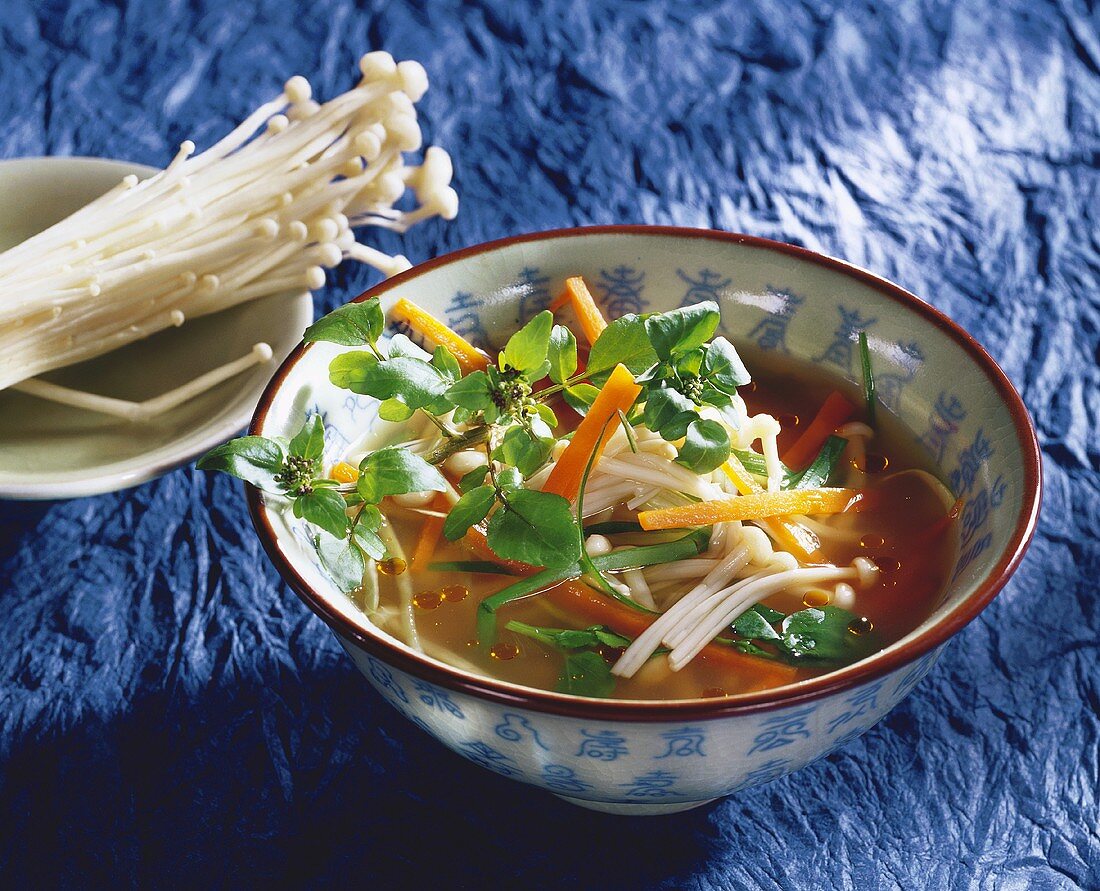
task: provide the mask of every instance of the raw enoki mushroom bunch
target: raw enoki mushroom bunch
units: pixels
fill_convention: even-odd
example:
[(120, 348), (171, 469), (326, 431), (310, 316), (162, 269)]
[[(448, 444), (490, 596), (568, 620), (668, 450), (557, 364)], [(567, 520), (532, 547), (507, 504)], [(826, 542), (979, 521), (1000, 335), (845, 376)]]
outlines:
[[(410, 267), (409, 261), (358, 242), (351, 227), (366, 224), (400, 231), (431, 216), (453, 219), (459, 202), (451, 186), (451, 158), (441, 148), (428, 148), (419, 167), (406, 164), (402, 153), (418, 150), (423, 142), (414, 106), (428, 88), (425, 70), (415, 61), (396, 62), (387, 52), (370, 52), (360, 60), (362, 79), (355, 88), (321, 105), (311, 98), (311, 85), (301, 76), (290, 78), (280, 96), (258, 108), (233, 131), (200, 155), (188, 140), (165, 170), (141, 182), (134, 175), (66, 219), (0, 255), (0, 390), (13, 387), (47, 398), (136, 419), (160, 413), (252, 365), (270, 359), (271, 348), (258, 343), (249, 354), (172, 392), (140, 404), (82, 393), (31, 377), (101, 355), (193, 318), (273, 294), (316, 289), (325, 282), (325, 270), (350, 257), (391, 275)], [(393, 206), (411, 189), (416, 199), (416, 209), (401, 211)]]

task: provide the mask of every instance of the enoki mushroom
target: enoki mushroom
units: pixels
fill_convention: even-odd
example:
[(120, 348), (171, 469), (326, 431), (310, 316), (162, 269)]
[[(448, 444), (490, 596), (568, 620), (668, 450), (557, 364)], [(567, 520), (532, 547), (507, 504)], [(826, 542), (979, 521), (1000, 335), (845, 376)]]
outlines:
[[(352, 226), (373, 225), (401, 232), (432, 215), (453, 220), (458, 207), (449, 155), (438, 147), (427, 148), (420, 166), (406, 165), (402, 153), (420, 149), (422, 138), (414, 107), (429, 85), (423, 67), (415, 61), (396, 62), (387, 52), (371, 52), (360, 59), (361, 81), (355, 88), (321, 105), (311, 99), (311, 85), (299, 75), (288, 80), (281, 95), (261, 106), (215, 145), (198, 155), (187, 140), (167, 168), (144, 181), (129, 175), (116, 187), (62, 221), (0, 255), (0, 391), (11, 386), (38, 397), (133, 420), (147, 420), (272, 356), (269, 345), (257, 343), (248, 354), (143, 404), (91, 394), (31, 378), (109, 352), (187, 320), (278, 293), (313, 290), (324, 284), (325, 271), (349, 257), (392, 275), (410, 267), (409, 260), (357, 242)], [(393, 207), (411, 189), (418, 205), (407, 212)]]

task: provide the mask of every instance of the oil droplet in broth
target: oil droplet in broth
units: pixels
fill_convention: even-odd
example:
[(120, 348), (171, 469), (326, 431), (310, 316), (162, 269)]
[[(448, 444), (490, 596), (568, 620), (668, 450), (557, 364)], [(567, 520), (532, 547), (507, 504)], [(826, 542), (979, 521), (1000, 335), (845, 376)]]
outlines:
[(819, 608), (828, 605), (831, 600), (831, 595), (826, 591), (819, 589), (814, 589), (807, 592), (803, 598), (803, 603), (806, 607)]
[(441, 593), (443, 600), (449, 603), (455, 603), (463, 601), (469, 595), (469, 591), (464, 585), (450, 585), (443, 588)]
[(399, 575), (405, 572), (407, 567), (406, 561), (400, 558), (393, 557), (382, 561), (377, 564), (378, 571), (385, 575)]
[(875, 453), (868, 453), (866, 456), (866, 471), (869, 473), (880, 473), (886, 470), (889, 465), (889, 460), (887, 456)]
[(433, 610), (439, 607), (442, 603), (444, 599), (442, 592), (430, 590), (426, 590), (418, 593), (413, 597), (412, 602), (415, 607), (426, 610)]
[(871, 632), (874, 627), (873, 623), (868, 617), (859, 617), (848, 624), (848, 631), (857, 636)]
[(507, 661), (513, 659), (520, 654), (518, 646), (508, 643), (500, 643), (493, 646), (490, 651), (491, 658), (503, 661)]
[(879, 535), (872, 534), (864, 536), (860, 539), (860, 547), (865, 548), (878, 548), (885, 545), (885, 538)]

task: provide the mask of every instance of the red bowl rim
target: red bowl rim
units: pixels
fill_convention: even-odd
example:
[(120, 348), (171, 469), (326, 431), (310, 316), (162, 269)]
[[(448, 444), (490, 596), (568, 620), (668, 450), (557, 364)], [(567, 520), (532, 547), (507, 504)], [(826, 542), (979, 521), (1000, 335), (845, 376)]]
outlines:
[[(1020, 562), (1034, 533), (1041, 499), (1042, 482), (1039, 445), (1029, 414), (1011, 382), (985, 349), (955, 322), (908, 291), (858, 266), (796, 246), (758, 237), (715, 230), (643, 225), (608, 225), (543, 231), (494, 240), (439, 256), (376, 285), (356, 298), (356, 302), (376, 297), (427, 272), (464, 259), (519, 243), (598, 235), (624, 235), (706, 239), (779, 252), (837, 271), (873, 288), (932, 323), (957, 343), (983, 370), (1009, 410), (1023, 457), (1024, 487), (1018, 520), (1002, 556), (973, 594), (939, 622), (900, 647), (834, 672), (787, 687), (710, 699), (647, 701), (588, 699), (504, 683), (447, 666), (399, 645), (363, 632), (312, 589), (280, 551), (259, 491), (246, 485), (248, 509), (265, 550), (281, 575), (307, 606), (340, 635), (386, 663), (426, 681), (505, 706), (578, 718), (640, 722), (700, 721), (773, 710), (814, 701), (883, 677), (942, 645), (977, 616), (999, 592)], [(248, 431), (257, 435), (262, 429), (274, 397), (289, 372), (311, 346), (303, 343), (286, 358), (264, 391)]]

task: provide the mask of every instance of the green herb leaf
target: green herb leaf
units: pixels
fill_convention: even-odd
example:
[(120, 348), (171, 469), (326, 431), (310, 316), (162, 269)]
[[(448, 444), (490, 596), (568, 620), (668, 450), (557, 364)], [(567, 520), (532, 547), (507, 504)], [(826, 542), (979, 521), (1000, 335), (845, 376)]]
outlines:
[(785, 487), (794, 489), (813, 488), (818, 488), (827, 484), (837, 461), (847, 445), (847, 440), (832, 434), (826, 441), (815, 459), (804, 471), (789, 478)]
[(474, 371), (452, 384), (446, 392), (446, 397), (455, 404), (470, 411), (480, 411), (489, 407), (492, 403), (492, 390), (489, 378), (484, 371)]
[(547, 357), (550, 363), (549, 376), (554, 383), (561, 384), (570, 378), (576, 372), (578, 364), (576, 338), (568, 328), (556, 324), (551, 332)]
[(432, 354), (431, 363), (441, 374), (445, 379), (452, 383), (461, 378), (462, 374), (460, 366), (456, 358), (447, 350), (441, 346), (437, 346)]
[(862, 658), (878, 646), (873, 634), (855, 635), (848, 630), (850, 623), (858, 618), (855, 614), (837, 607), (827, 606), (821, 609), (805, 609), (792, 614), (783, 620), (781, 627), (783, 647), (792, 657), (846, 663)]
[(680, 448), (676, 461), (699, 474), (709, 473), (723, 464), (730, 456), (730, 440), (726, 429), (717, 421), (705, 419), (691, 421), (687, 429), (685, 442)]
[(659, 360), (667, 361), (675, 354), (688, 352), (706, 343), (715, 332), (720, 322), (720, 312), (717, 303), (709, 300), (694, 305), (667, 312), (650, 315), (645, 320), (645, 331)]
[[(352, 391), (384, 400), (397, 397), (412, 409), (425, 407), (439, 399), (447, 392), (449, 385), (437, 369), (423, 360), (407, 357), (399, 357), (378, 362), (363, 369), (361, 382), (354, 386), (348, 386)], [(330, 380), (332, 375), (332, 368), (330, 364)]]
[(652, 367), (658, 360), (647, 333), (646, 322), (642, 317), (634, 314), (627, 314), (611, 322), (598, 337), (589, 354), (586, 370), (593, 383), (600, 384), (617, 364), (625, 365), (634, 375), (638, 375)]
[(505, 504), (493, 514), (489, 521), (487, 535), (489, 547), (501, 558), (515, 560), (552, 569), (569, 565), (577, 561), (580, 553), (580, 543), (569, 502), (559, 495), (521, 489), (510, 494)]
[(394, 397), (381, 402), (378, 409), (378, 415), (383, 421), (400, 423), (407, 420), (415, 414), (415, 409), (411, 408), (398, 397)]
[(449, 512), (444, 522), (443, 531), (445, 537), (452, 542), (464, 536), (470, 527), (484, 520), (495, 502), (495, 490), (490, 486), (480, 486), (463, 494)]
[(611, 696), (615, 687), (615, 678), (611, 672), (610, 667), (599, 653), (589, 650), (580, 652), (571, 652), (566, 655), (563, 668), (555, 688), (557, 692), (593, 698), (606, 698)]
[(648, 391), (643, 412), (643, 421), (649, 429), (659, 433), (665, 440), (672, 441), (684, 437), (690, 424), (699, 418), (695, 405), (690, 399), (671, 387), (661, 386)]
[(531, 475), (544, 465), (549, 457), (551, 446), (550, 440), (536, 438), (527, 430), (520, 426), (513, 426), (507, 430), (499, 445), (492, 453), (493, 459), (516, 468), (526, 477)]
[(459, 491), (464, 494), (472, 489), (482, 485), (488, 473), (488, 464), (474, 469), (461, 477), (458, 484)]
[(521, 472), (516, 467), (505, 467), (496, 474), (496, 485), (502, 492), (506, 493), (519, 488), (522, 486), (524, 478)]
[(372, 452), (360, 464), (360, 474), (357, 481), (357, 492), (368, 504), (377, 504), (386, 496), (425, 491), (445, 491), (448, 487), (446, 481), (437, 469), (422, 458), (402, 447), (389, 447)]
[(322, 566), (340, 590), (346, 594), (352, 593), (362, 585), (366, 566), (366, 562), (362, 553), (356, 544), (345, 539), (338, 539), (324, 535), (314, 536), (314, 546), (318, 554)]
[(365, 301), (350, 303), (335, 310), (315, 322), (305, 331), (302, 339), (306, 342), (329, 342), (347, 346), (361, 346), (376, 343), (385, 328), (384, 314), (377, 298)]
[(358, 393), (366, 393), (366, 383), (368, 370), (378, 363), (378, 358), (373, 354), (366, 351), (349, 351), (336, 356), (331, 361), (329, 365), (329, 379), (334, 386)]
[[(780, 635), (770, 624), (783, 618), (783, 614), (758, 604), (744, 612), (733, 624), (733, 630), (739, 635), (747, 640), (780, 640)], [(762, 611), (767, 609), (767, 613)]]
[(246, 436), (231, 440), (216, 447), (200, 458), (196, 465), (198, 469), (224, 472), (241, 479), (266, 492), (277, 493), (284, 491), (284, 487), (273, 478), (281, 470), (285, 456), (282, 446), (274, 440), (258, 436)]
[(333, 489), (320, 488), (298, 496), (293, 503), (293, 512), (296, 517), (303, 518), (336, 538), (343, 538), (347, 535), (348, 519), (346, 512), (346, 504), (342, 496)]
[(596, 386), (586, 383), (580, 383), (564, 390), (562, 394), (567, 404), (580, 415), (584, 416), (593, 403), (600, 390)]
[(289, 451), (293, 455), (313, 461), (321, 458), (324, 448), (324, 427), (320, 415), (316, 414), (307, 419), (300, 431), (292, 438), (289, 444)]
[(390, 341), (387, 353), (387, 357), (391, 359), (402, 358), (411, 358), (430, 363), (433, 358), (431, 354), (414, 342), (406, 334), (398, 333), (393, 335)]
[(751, 376), (733, 345), (724, 337), (717, 337), (709, 345), (704, 357), (701, 372), (711, 385), (720, 391), (732, 396), (736, 393), (738, 387), (751, 383)]
[(466, 572), (474, 574), (485, 574), (511, 576), (516, 575), (508, 567), (491, 561), (479, 560), (460, 560), (456, 561), (441, 561), (429, 563), (427, 567), (430, 571), (443, 572)]
[(377, 561), (385, 558), (387, 554), (387, 548), (378, 534), (372, 529), (363, 527), (361, 524), (357, 524), (354, 529), (353, 536), (354, 540), (365, 553)]
[(546, 359), (553, 325), (553, 315), (549, 310), (544, 310), (535, 316), (509, 339), (502, 354), (502, 367), (514, 368), (525, 375), (531, 375), (540, 369)]
[(867, 336), (865, 331), (861, 331), (858, 338), (865, 394), (867, 418), (868, 424), (874, 428), (876, 420), (876, 408), (877, 404), (876, 391)]

